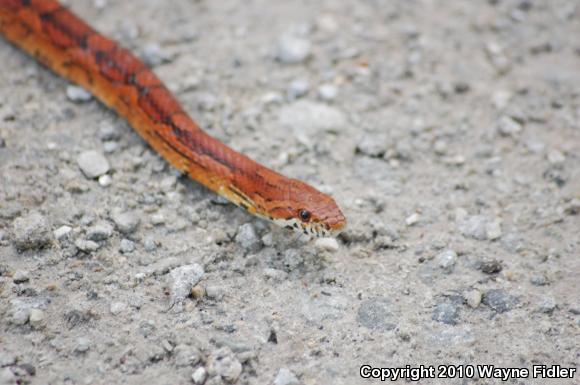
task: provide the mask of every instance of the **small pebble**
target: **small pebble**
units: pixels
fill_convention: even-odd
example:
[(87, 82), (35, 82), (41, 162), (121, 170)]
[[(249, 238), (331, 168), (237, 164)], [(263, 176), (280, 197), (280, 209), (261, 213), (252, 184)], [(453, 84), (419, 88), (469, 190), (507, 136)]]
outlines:
[(508, 116), (502, 116), (499, 120), (497, 125), (497, 129), (500, 134), (504, 136), (514, 136), (522, 131), (522, 125), (512, 118)]
[(0, 385), (15, 385), (19, 383), (20, 381), (17, 377), (13, 372), (10, 367), (6, 367), (4, 368), (0, 368)]
[(214, 285), (208, 285), (206, 288), (206, 296), (210, 299), (216, 300), (220, 300), (224, 297), (225, 293), (225, 291), (222, 287)]
[(362, 302), (357, 313), (357, 321), (367, 328), (377, 330), (393, 330), (396, 326), (396, 318), (393, 314), (392, 305), (388, 299), (384, 298), (375, 298)]
[(91, 339), (89, 339), (85, 337), (81, 337), (77, 339), (76, 344), (74, 351), (79, 354), (86, 353), (90, 348), (92, 344), (90, 340)]
[(156, 250), (157, 248), (157, 244), (153, 238), (149, 237), (144, 239), (143, 246), (146, 252), (152, 252)]
[(207, 378), (207, 372), (205, 368), (201, 366), (202, 367), (199, 367), (194, 371), (192, 375), (192, 379), (195, 384), (204, 384)]
[(191, 293), (192, 288), (201, 280), (204, 274), (204, 269), (198, 264), (192, 264), (179, 267), (172, 270), (169, 274), (169, 285), (171, 289), (171, 298), (173, 304), (185, 300)]
[(106, 174), (105, 175), (101, 175), (98, 179), (98, 181), (99, 185), (103, 187), (107, 187), (111, 185), (112, 183), (112, 178), (110, 175)]
[(348, 120), (346, 115), (342, 110), (327, 104), (301, 99), (297, 101), (283, 106), (280, 110), (278, 119), (281, 126), (296, 135), (298, 140), (306, 144), (310, 143), (308, 137), (317, 132), (339, 132), (348, 126)]
[(119, 231), (125, 234), (130, 234), (134, 232), (140, 223), (140, 219), (134, 213), (124, 212), (118, 212), (112, 215), (112, 219)]
[(79, 103), (82, 102), (87, 102), (91, 100), (92, 99), (92, 95), (82, 87), (74, 85), (71, 85), (67, 86), (66, 91), (67, 98), (73, 102)]
[(160, 213), (155, 213), (157, 214), (153, 214), (150, 219), (152, 225), (153, 224), (155, 226), (163, 225), (165, 223), (165, 219), (164, 215)]
[(250, 223), (246, 223), (241, 225), (236, 235), (235, 240), (241, 247), (249, 251), (257, 251), (261, 246), (261, 240), (257, 235), (254, 226)]
[(81, 239), (77, 239), (75, 242), (75, 246), (80, 250), (87, 253), (93, 252), (99, 249), (100, 245), (97, 243), (93, 241)]
[(278, 41), (276, 58), (281, 62), (285, 64), (295, 64), (304, 62), (310, 55), (311, 49), (311, 44), (309, 40), (302, 38), (289, 35), (281, 37)]
[(467, 304), (472, 308), (476, 308), (480, 305), (482, 298), (482, 294), (479, 290), (475, 289), (471, 290), (469, 290), (464, 293), (464, 298)]
[(359, 140), (357, 144), (356, 149), (357, 153), (363, 154), (372, 157), (381, 158), (388, 150), (388, 146), (387, 137), (381, 133), (370, 132), (364, 134)]
[(29, 318), (29, 322), (31, 326), (36, 328), (41, 327), (45, 318), (45, 314), (42, 310), (34, 308), (30, 310)]
[(480, 269), (483, 273), (488, 274), (497, 274), (497, 273), (501, 272), (502, 268), (503, 268), (501, 262), (497, 260), (490, 260), (488, 261), (483, 261), (481, 264)]
[(103, 156), (105, 155), (93, 150), (82, 152), (77, 158), (77, 162), (79, 167), (85, 176), (89, 179), (93, 179), (97, 178), (102, 175), (106, 174), (110, 170), (109, 161)]
[(51, 240), (49, 227), (47, 219), (38, 212), (32, 212), (27, 215), (16, 219), (13, 224), (13, 228), (14, 242), (17, 250), (22, 251), (33, 249), (39, 249), (49, 244)]
[(103, 142), (111, 141), (115, 141), (120, 139), (121, 135), (119, 131), (115, 125), (111, 122), (107, 120), (108, 121), (104, 121), (100, 124), (99, 131), (99, 137)]
[(54, 238), (59, 241), (61, 241), (65, 239), (72, 232), (72, 228), (68, 226), (64, 225), (57, 229), (53, 232)]
[(110, 313), (115, 316), (116, 316), (122, 313), (127, 309), (127, 305), (125, 303), (121, 302), (114, 302), (110, 304)]
[(437, 255), (435, 259), (438, 265), (445, 273), (450, 274), (453, 270), (456, 264), (457, 260), (457, 253), (453, 250), (445, 250)]
[(132, 241), (128, 239), (122, 239), (119, 246), (119, 251), (124, 254), (128, 254), (132, 252), (136, 249), (135, 243)]
[(486, 292), (482, 299), (482, 303), (490, 307), (490, 308), (498, 313), (502, 313), (507, 312), (513, 309), (519, 302), (517, 298), (513, 296), (508, 294), (504, 291), (500, 289), (493, 289)]
[(18, 270), (14, 273), (13, 278), (13, 282), (17, 284), (28, 282), (30, 278), (29, 277), (29, 272), (25, 270)]
[(238, 380), (242, 372), (242, 365), (235, 356), (229, 347), (222, 347), (210, 355), (207, 361), (208, 371), (210, 374), (219, 376), (227, 382), (234, 383)]
[(339, 250), (339, 245), (336, 239), (331, 237), (327, 237), (323, 238), (318, 238), (315, 243), (315, 247), (320, 250), (335, 252)]
[(550, 314), (557, 308), (557, 304), (555, 300), (552, 298), (544, 298), (541, 302), (538, 307), (538, 310), (543, 313)]
[(164, 63), (171, 62), (171, 57), (163, 51), (160, 45), (156, 43), (151, 43), (146, 45), (142, 51), (142, 58), (147, 65), (151, 67), (154, 67)]
[(310, 89), (310, 85), (307, 79), (297, 79), (292, 81), (289, 86), (287, 92), (287, 96), (289, 100), (294, 100), (304, 96), (308, 93)]
[(433, 312), (432, 317), (433, 320), (442, 323), (450, 325), (456, 325), (458, 321), (459, 315), (459, 310), (458, 306), (454, 303), (450, 302), (444, 302), (437, 304)]
[(87, 231), (87, 239), (94, 241), (103, 241), (108, 239), (112, 236), (113, 232), (113, 226), (106, 222), (100, 222), (90, 227)]
[(329, 102), (334, 101), (338, 95), (338, 89), (335, 85), (329, 84), (323, 84), (325, 85), (321, 85), (318, 89), (318, 96), (321, 100)]
[(285, 368), (281, 368), (278, 373), (274, 381), (274, 385), (300, 385), (300, 382), (294, 373), (289, 370), (290, 369)]
[(30, 313), (30, 308), (25, 307), (21, 304), (14, 304), (10, 310), (10, 314), (9, 319), (12, 324), (17, 325), (23, 325), (27, 323), (29, 319)]
[(532, 276), (530, 280), (531, 283), (536, 286), (544, 286), (549, 284), (549, 282), (544, 274), (538, 274), (533, 276)]
[(412, 226), (418, 223), (420, 218), (419, 214), (417, 213), (413, 213), (405, 219), (405, 222), (408, 227)]
[(200, 351), (197, 347), (184, 344), (179, 344), (175, 346), (173, 354), (175, 359), (175, 364), (178, 368), (181, 367), (189, 367), (198, 364), (201, 360), (202, 356)]
[(551, 164), (555, 165), (559, 165), (565, 162), (566, 159), (564, 154), (561, 152), (557, 150), (550, 150), (547, 155), (547, 159)]

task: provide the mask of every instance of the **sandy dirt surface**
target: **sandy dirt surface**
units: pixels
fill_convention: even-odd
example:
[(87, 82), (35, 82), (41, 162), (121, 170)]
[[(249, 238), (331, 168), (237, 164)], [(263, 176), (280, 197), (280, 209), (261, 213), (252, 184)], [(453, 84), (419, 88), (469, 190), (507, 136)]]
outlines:
[[(580, 362), (580, 5), (577, 0), (397, 1), (170, 0), (166, 1), (68, 1), (75, 12), (146, 59), (204, 129), (227, 144), (282, 173), (306, 181), (335, 196), (349, 220), (348, 229), (334, 241), (307, 242), (249, 215), (171, 169), (122, 119), (0, 39), (0, 380), (0, 384), (229, 384), (369, 384), (381, 381), (360, 378), (360, 366), (386, 367), (493, 364), (505, 368), (555, 364), (578, 369)], [(470, 378), (426, 379), (419, 384), (493, 384), (500, 380), (479, 378), (477, 373)], [(580, 384), (579, 374), (570, 380), (515, 379), (512, 384)]]

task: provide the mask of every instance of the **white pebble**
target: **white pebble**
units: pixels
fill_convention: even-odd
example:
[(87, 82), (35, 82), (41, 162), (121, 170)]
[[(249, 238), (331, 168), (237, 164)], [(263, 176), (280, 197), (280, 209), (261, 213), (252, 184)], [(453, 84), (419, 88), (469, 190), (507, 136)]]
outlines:
[(286, 35), (279, 39), (277, 49), (277, 54), (276, 56), (279, 61), (286, 64), (295, 64), (303, 62), (310, 56), (311, 48), (311, 42), (305, 39), (298, 37)]
[(418, 213), (413, 213), (413, 214), (406, 218), (405, 222), (407, 226), (412, 226), (419, 222), (419, 218), (420, 218)]
[(324, 237), (326, 238), (321, 238), (317, 239), (314, 246), (320, 250), (322, 250), (334, 252), (338, 250), (339, 250), (339, 245), (336, 239), (331, 237)]
[(335, 85), (329, 84), (323, 84), (325, 85), (321, 85), (318, 89), (318, 95), (321, 100), (327, 101), (331, 101), (335, 100), (338, 94), (338, 89)]
[(193, 372), (192, 377), (192, 379), (195, 384), (203, 384), (207, 378), (207, 372), (205, 368), (203, 367), (199, 367)]
[(105, 155), (93, 150), (82, 152), (78, 157), (77, 160), (79, 167), (83, 173), (87, 178), (92, 179), (97, 178), (105, 174), (109, 171), (110, 167), (108, 161), (104, 156)]
[(86, 102), (91, 100), (92, 96), (90, 93), (83, 88), (78, 86), (73, 85), (69, 85), (66, 90), (66, 94), (68, 99), (74, 102)]
[(53, 234), (54, 234), (55, 239), (59, 240), (59, 241), (63, 239), (67, 236), (72, 232), (72, 228), (68, 226), (64, 225), (55, 230)]

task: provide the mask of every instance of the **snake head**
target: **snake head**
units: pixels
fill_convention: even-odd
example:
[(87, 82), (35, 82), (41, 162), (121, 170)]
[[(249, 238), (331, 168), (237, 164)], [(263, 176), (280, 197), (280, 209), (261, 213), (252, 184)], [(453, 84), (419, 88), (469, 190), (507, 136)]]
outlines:
[(302, 232), (308, 235), (317, 237), (326, 236), (336, 236), (346, 225), (346, 219), (338, 206), (332, 197), (319, 191), (300, 180), (292, 179), (290, 183), (289, 199), (290, 207), (287, 209), (290, 210), (286, 226)]

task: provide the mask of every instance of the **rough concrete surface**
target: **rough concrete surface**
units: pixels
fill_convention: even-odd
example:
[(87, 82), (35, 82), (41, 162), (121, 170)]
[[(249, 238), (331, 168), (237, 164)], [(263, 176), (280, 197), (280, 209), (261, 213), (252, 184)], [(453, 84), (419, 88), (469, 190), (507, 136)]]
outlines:
[[(176, 0), (164, 1), (78, 0), (67, 4), (102, 32), (117, 39), (151, 64), (201, 126), (228, 145), (287, 175), (304, 180), (335, 196), (350, 223), (339, 239), (310, 243), (249, 215), (171, 169), (122, 119), (0, 39), (0, 374), (0, 383), (63, 384), (368, 384), (381, 382), (359, 377), (359, 366), (389, 367), (454, 364), (529, 368), (538, 364), (580, 367), (580, 5), (577, 0), (391, 1)], [(419, 384), (492, 384), (500, 380), (474, 378), (428, 379)], [(579, 374), (570, 380), (514, 379), (513, 384), (580, 384)]]

